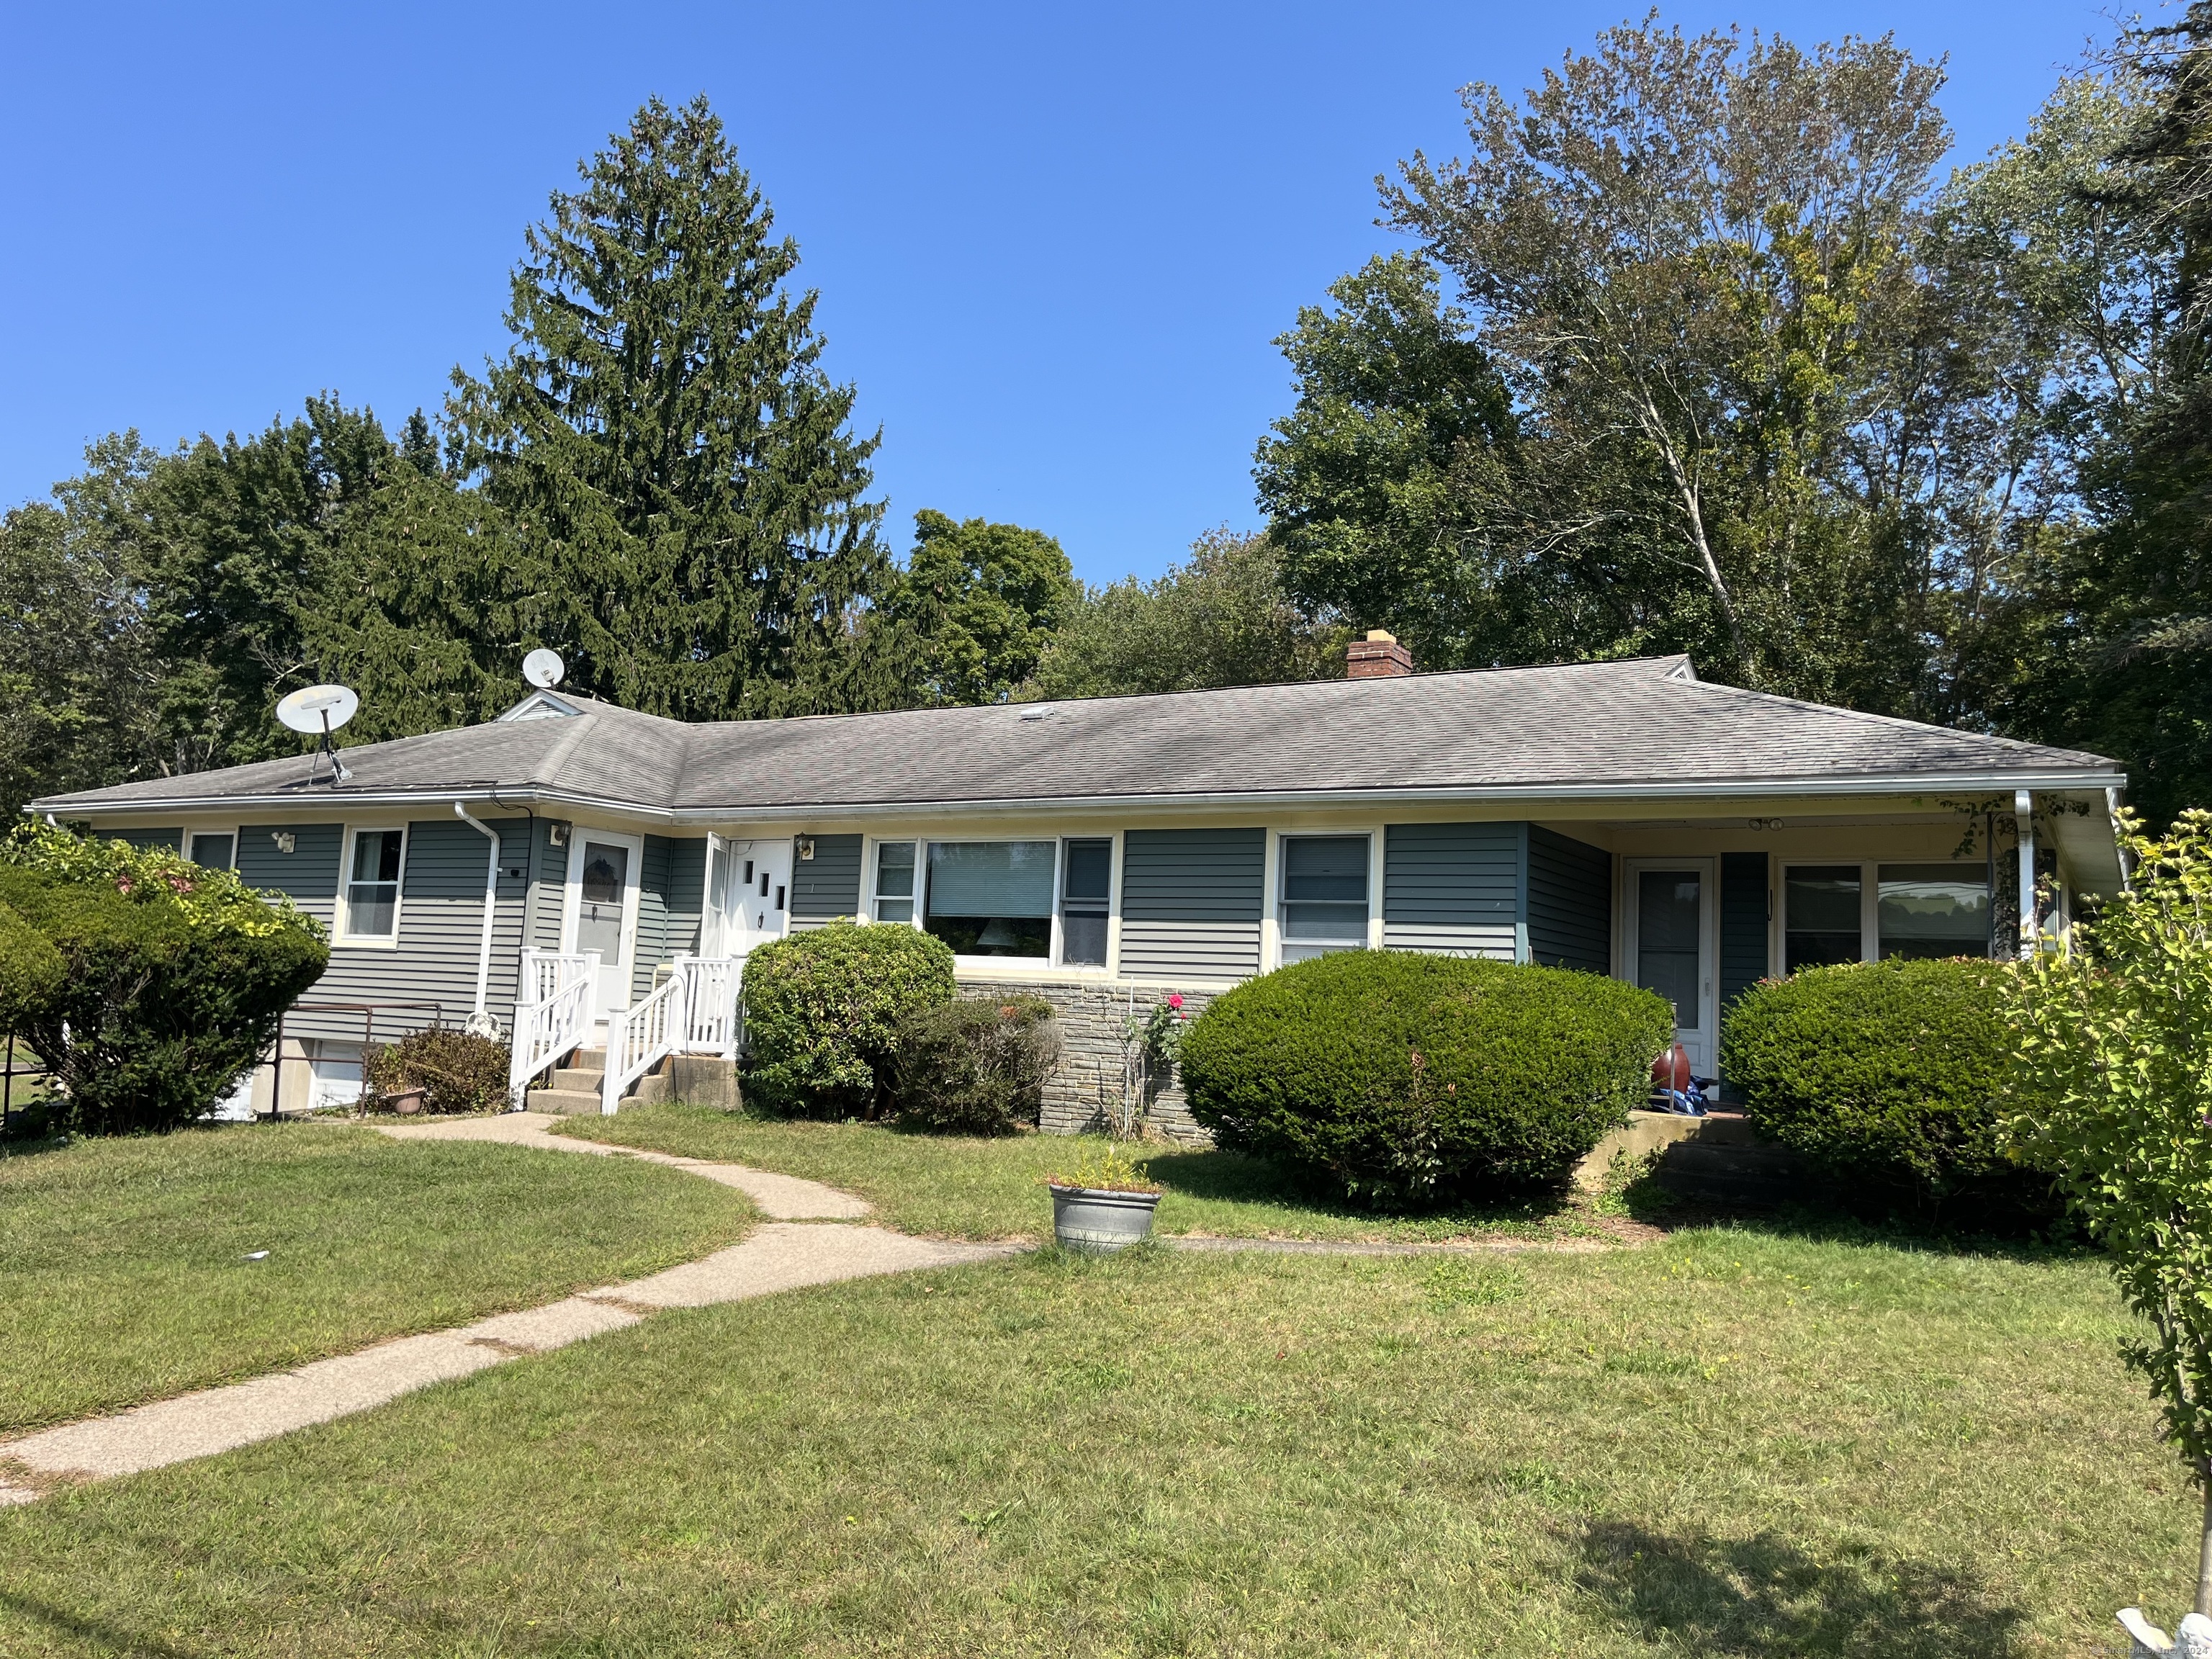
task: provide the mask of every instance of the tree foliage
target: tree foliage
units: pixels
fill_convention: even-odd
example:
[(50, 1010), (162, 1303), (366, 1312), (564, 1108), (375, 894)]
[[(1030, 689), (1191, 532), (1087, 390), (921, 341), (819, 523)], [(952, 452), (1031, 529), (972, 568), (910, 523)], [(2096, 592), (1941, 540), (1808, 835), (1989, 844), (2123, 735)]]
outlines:
[(1341, 677), (1346, 630), (1320, 621), (1285, 596), (1279, 577), (1279, 555), (1270, 538), (1224, 531), (1209, 533), (1193, 544), (1189, 558), (1148, 584), (1133, 576), (1089, 592), (1076, 604), (1042, 653), (1035, 673), (1017, 694), (1026, 701), (1150, 693)]
[(919, 676), (915, 701), (960, 706), (1003, 702), (1033, 672), (1045, 647), (1085, 596), (1059, 542), (1041, 532), (974, 519), (957, 522), (944, 513), (925, 508), (915, 516), (915, 544), (884, 613)]
[(2023, 1065), (2039, 1086), (2008, 1126), (2025, 1157), (2057, 1170), (2073, 1204), (2108, 1255), (2124, 1298), (2146, 1323), (2147, 1335), (2124, 1346), (2126, 1360), (2148, 1381), (2168, 1437), (2207, 1492), (2206, 1569), (2198, 1589), (2198, 1611), (2212, 1613), (2212, 812), (2193, 807), (2181, 814), (2165, 839), (2127, 838), (2136, 865), (2131, 890), (2105, 903), (2090, 922), (2077, 927), (2075, 950), (2022, 966), (2012, 1000)]
[(553, 196), (549, 219), (530, 228), (509, 294), (514, 345), (478, 379), (458, 374), (447, 412), (460, 462), (507, 516), (527, 553), (544, 641), (562, 651), (574, 689), (647, 712), (685, 719), (846, 709), (896, 701), (896, 682), (870, 651), (866, 611), (889, 586), (892, 567), (876, 532), (882, 507), (866, 499), (877, 440), (848, 431), (855, 392), (822, 373), (813, 293), (790, 291), (799, 258), (703, 98), (678, 110), (653, 99), (581, 169), (581, 188)]
[(1504, 385), (1459, 308), (1443, 304), (1434, 269), (1406, 254), (1377, 258), (1329, 289), (1336, 308), (1303, 307), (1296, 329), (1276, 340), (1297, 375), (1297, 406), (1260, 444), (1255, 476), (1280, 560), (1281, 586), (1310, 611), (1340, 617), (1355, 628), (1388, 627), (1406, 641), (1424, 666), (1443, 667), (1528, 653), (1545, 624), (1544, 606), (1516, 590), (1515, 562), (1498, 559), (1482, 540), (1493, 527), (1483, 507), (1510, 494), (1518, 427)]

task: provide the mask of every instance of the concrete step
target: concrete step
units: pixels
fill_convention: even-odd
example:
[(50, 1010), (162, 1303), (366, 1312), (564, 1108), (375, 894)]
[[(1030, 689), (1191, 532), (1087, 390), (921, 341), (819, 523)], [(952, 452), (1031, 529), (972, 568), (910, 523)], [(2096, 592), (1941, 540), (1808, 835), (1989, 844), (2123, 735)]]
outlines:
[(552, 1088), (596, 1091), (602, 1087), (605, 1076), (604, 1066), (594, 1069), (562, 1066), (552, 1073)]
[(528, 1092), (527, 1103), (530, 1110), (562, 1115), (597, 1115), (601, 1112), (601, 1096), (598, 1090), (532, 1089)]

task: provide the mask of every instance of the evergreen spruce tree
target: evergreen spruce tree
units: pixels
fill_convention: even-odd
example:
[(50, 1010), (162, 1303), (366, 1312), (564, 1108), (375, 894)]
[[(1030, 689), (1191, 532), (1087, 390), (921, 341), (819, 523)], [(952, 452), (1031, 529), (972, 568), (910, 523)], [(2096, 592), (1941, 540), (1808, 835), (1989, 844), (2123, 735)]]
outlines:
[(865, 500), (877, 438), (848, 431), (855, 392), (822, 373), (813, 292), (791, 293), (796, 245), (772, 238), (773, 216), (703, 98), (677, 110), (654, 99), (581, 170), (582, 188), (552, 197), (550, 218), (526, 233), (526, 257), (513, 275), (508, 321), (516, 340), (481, 381), (457, 373), (448, 418), (459, 459), (507, 517), (526, 562), (543, 639), (566, 656), (571, 688), (652, 713), (694, 719), (868, 708), (898, 698), (895, 629), (873, 627), (872, 606), (896, 576), (877, 532), (882, 505)]

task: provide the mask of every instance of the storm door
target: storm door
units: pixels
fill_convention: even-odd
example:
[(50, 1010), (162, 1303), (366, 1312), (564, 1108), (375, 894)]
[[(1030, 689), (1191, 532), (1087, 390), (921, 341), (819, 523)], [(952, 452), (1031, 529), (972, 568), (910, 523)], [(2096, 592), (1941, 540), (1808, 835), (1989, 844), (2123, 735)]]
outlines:
[(1717, 1012), (1714, 992), (1716, 943), (1714, 860), (1707, 859), (1626, 860), (1623, 868), (1624, 942), (1627, 979), (1666, 998), (1674, 1007), (1677, 1039), (1686, 1049), (1698, 1077), (1715, 1076), (1717, 1051)]
[(579, 828), (574, 831), (567, 893), (567, 949), (573, 954), (597, 951), (600, 955), (597, 1011), (602, 1016), (628, 1009), (633, 1000), (633, 969), (642, 859), (642, 838)]

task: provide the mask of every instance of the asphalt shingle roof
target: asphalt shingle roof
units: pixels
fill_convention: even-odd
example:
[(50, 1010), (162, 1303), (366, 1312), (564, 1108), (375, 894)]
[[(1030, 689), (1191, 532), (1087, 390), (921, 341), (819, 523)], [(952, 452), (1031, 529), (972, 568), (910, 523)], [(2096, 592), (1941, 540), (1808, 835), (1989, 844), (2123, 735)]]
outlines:
[[(1671, 658), (1030, 704), (687, 725), (572, 696), (578, 717), (501, 721), (344, 750), (351, 781), (317, 796), (497, 790), (588, 799), (683, 813), (725, 809), (945, 805), (972, 802), (1227, 795), (1632, 787), (1992, 776), (2075, 775), (2083, 787), (2111, 781), (2118, 766), (2101, 757), (1825, 707), (1696, 680), (1684, 658)], [(290, 758), (40, 800), (36, 811), (304, 795), (309, 763)]]

